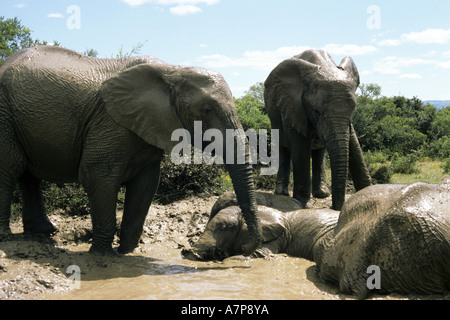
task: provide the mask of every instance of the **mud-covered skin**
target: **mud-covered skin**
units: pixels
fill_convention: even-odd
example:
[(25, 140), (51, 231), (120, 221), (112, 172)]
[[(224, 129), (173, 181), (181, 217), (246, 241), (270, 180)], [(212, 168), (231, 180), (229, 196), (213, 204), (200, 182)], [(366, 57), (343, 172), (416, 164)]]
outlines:
[[(376, 266), (380, 268), (381, 288), (373, 291), (384, 294), (392, 293), (409, 294), (444, 294), (450, 292), (450, 177), (439, 184), (416, 183), (411, 185), (374, 185), (358, 192), (348, 199), (341, 212), (328, 209), (308, 209), (289, 212), (283, 212), (262, 206), (258, 207), (263, 233), (263, 242), (256, 252), (254, 256), (266, 256), (272, 253), (283, 253), (312, 260), (316, 263), (322, 279), (329, 282), (337, 284), (342, 292), (364, 298), (370, 293), (367, 284), (369, 266)], [(220, 210), (209, 222), (203, 234), (190, 252), (191, 257), (205, 259), (222, 259), (231, 255), (239, 255), (239, 245), (247, 237), (245, 227), (237, 207), (228, 207)]]
[[(114, 254), (111, 246), (116, 230), (116, 204), (118, 192), (122, 185), (127, 186), (121, 230), (119, 253), (129, 253), (137, 246), (148, 210), (159, 183), (160, 163), (164, 152), (170, 152), (180, 141), (172, 141), (172, 134), (176, 129), (185, 128), (193, 135), (194, 121), (203, 121), (203, 128), (216, 128), (225, 134), (227, 129), (242, 129), (228, 85), (220, 74), (203, 69), (174, 66), (152, 57), (136, 57), (121, 59), (100, 59), (88, 57), (63, 48), (51, 46), (38, 46), (20, 51), (10, 56), (0, 68), (0, 236), (10, 234), (9, 222), (12, 194), (17, 182), (22, 186), (24, 202), (23, 218), (25, 231), (32, 233), (51, 233), (55, 230), (45, 215), (40, 188), (41, 179), (56, 182), (80, 181), (89, 196), (93, 226), (92, 253)], [(227, 165), (239, 203), (252, 234), (252, 239), (246, 246), (247, 253), (253, 252), (260, 242), (260, 227), (256, 212), (251, 166), (247, 163)]]

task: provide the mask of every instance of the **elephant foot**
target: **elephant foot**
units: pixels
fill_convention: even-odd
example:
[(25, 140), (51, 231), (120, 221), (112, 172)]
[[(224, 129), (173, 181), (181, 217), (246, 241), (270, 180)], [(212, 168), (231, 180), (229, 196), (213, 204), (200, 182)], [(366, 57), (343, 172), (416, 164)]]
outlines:
[(322, 199), (325, 198), (329, 197), (331, 193), (330, 192), (328, 187), (326, 184), (322, 184), (319, 188), (315, 189), (314, 188), (312, 193), (313, 197)]
[(136, 247), (137, 246), (130, 246), (120, 245), (118, 249), (118, 253), (123, 254), (125, 254), (132, 253)]
[(274, 194), (278, 195), (289, 196), (289, 193), (288, 188), (280, 187), (277, 186), (275, 190)]
[(12, 233), (9, 226), (0, 226), (0, 241), (3, 241), (9, 239), (11, 237)]
[(57, 232), (58, 231), (56, 227), (49, 221), (47, 217), (44, 218), (46, 219), (41, 219), (40, 221), (36, 221), (31, 224), (24, 224), (24, 233), (29, 234), (38, 234), (51, 235)]
[(92, 245), (89, 251), (90, 254), (98, 256), (118, 256), (118, 254), (116, 250), (115, 250), (110, 246), (107, 247), (105, 246)]
[(294, 198), (300, 202), (304, 209), (305, 207), (305, 209), (308, 207), (306, 206), (309, 200), (309, 196), (308, 198), (296, 195), (294, 195), (293, 198)]

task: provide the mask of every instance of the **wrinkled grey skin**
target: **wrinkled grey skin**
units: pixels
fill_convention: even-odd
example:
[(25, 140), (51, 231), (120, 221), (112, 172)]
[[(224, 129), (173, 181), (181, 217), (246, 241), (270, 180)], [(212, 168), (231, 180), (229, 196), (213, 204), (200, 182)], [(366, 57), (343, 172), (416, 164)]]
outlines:
[(272, 129), (280, 129), (280, 162), (277, 178), (276, 194), (289, 195), (288, 188), (291, 169), (291, 160), (294, 180), (293, 196), (306, 206), (311, 194), (310, 160), (312, 156), (312, 192), (315, 197), (323, 198), (328, 196), (329, 192), (325, 179), (324, 157), (326, 148), (330, 156), (332, 179), (332, 208), (340, 211), (345, 200), (345, 191), (347, 175), (350, 169), (356, 190), (369, 186), (371, 181), (356, 134), (351, 123), (351, 117), (356, 105), (355, 92), (359, 84), (359, 73), (351, 57), (344, 58), (338, 67), (329, 54), (323, 51), (309, 50), (299, 55), (280, 63), (271, 73), (265, 83), (265, 103), (267, 112), (271, 121)]
[[(170, 152), (179, 141), (171, 141), (172, 132), (179, 128), (187, 128), (193, 137), (193, 121), (203, 121), (203, 128), (216, 128), (222, 131), (241, 128), (231, 93), (224, 79), (218, 74), (203, 69), (172, 66), (152, 57), (137, 57), (122, 59), (99, 59), (87, 57), (66, 49), (52, 46), (39, 46), (23, 50), (9, 57), (0, 70), (0, 235), (10, 234), (9, 222), (11, 199), (15, 184), (19, 182), (23, 192), (24, 204), (23, 217), (25, 233), (52, 233), (55, 229), (45, 215), (40, 190), (40, 180), (59, 182), (80, 181), (87, 192), (90, 202), (93, 226), (93, 242), (90, 252), (104, 254), (114, 252), (111, 247), (116, 227), (116, 206), (117, 194), (122, 184), (126, 185), (126, 195), (120, 235), (119, 253), (131, 252), (138, 244), (146, 216), (159, 182), (160, 162), (164, 152)], [(260, 227), (256, 211), (251, 166), (247, 165), (230, 165), (228, 169), (241, 207), (253, 237), (243, 250), (247, 253), (253, 252), (260, 242)]]
[[(283, 213), (273, 208), (258, 207), (263, 233), (263, 242), (253, 256), (265, 256), (271, 253), (286, 253), (292, 256), (306, 258), (316, 263), (322, 279), (337, 284), (343, 293), (355, 295), (360, 298), (366, 298), (370, 291), (367, 286), (367, 279), (373, 273), (368, 271), (369, 266), (374, 265), (380, 268), (381, 289), (373, 291), (384, 294), (390, 293), (411, 294), (446, 294), (450, 289), (450, 177), (438, 185), (422, 183), (417, 183), (410, 185), (374, 185), (360, 191), (349, 198), (340, 212), (329, 209), (309, 209)], [(221, 210), (208, 224), (203, 234), (190, 252), (190, 256), (202, 259), (221, 258), (240, 254), (238, 248), (241, 242), (246, 242), (248, 235), (238, 207), (228, 207)]]

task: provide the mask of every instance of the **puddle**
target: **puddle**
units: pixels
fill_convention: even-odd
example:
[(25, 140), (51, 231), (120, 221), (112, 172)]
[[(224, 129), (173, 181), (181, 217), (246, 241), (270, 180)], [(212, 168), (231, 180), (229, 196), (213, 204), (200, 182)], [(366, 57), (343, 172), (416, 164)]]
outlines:
[[(220, 299), (235, 300), (239, 299), (252, 300), (325, 299), (339, 299), (338, 295), (332, 293), (336, 290), (322, 283), (315, 272), (314, 263), (306, 260), (278, 255), (271, 260), (256, 259), (248, 260), (227, 260), (223, 262), (200, 262), (183, 259), (179, 249), (156, 245), (146, 252), (151, 252), (151, 258), (137, 255), (132, 255), (111, 260), (106, 267), (91, 267), (87, 272), (80, 267), (81, 272), (79, 289), (73, 289), (67, 293), (53, 293), (40, 297), (44, 299), (100, 299), (105, 300), (138, 299), (155, 300), (202, 299), (215, 300)], [(316, 284), (320, 285), (321, 291)]]

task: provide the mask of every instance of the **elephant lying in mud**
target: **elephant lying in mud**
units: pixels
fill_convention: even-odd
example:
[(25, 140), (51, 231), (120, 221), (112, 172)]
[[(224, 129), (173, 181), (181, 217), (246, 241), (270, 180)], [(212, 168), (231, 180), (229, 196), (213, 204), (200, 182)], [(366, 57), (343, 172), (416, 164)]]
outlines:
[[(284, 253), (314, 261), (323, 280), (338, 284), (341, 292), (363, 298), (369, 294), (368, 279), (371, 275), (369, 266), (378, 267), (380, 274), (380, 287), (373, 291), (378, 293), (423, 294), (444, 293), (450, 291), (450, 177), (439, 184), (416, 183), (411, 185), (376, 185), (363, 189), (349, 198), (340, 213), (330, 209), (309, 209), (284, 212), (263, 206), (258, 207), (263, 233), (263, 243), (252, 257), (259, 257), (274, 253)], [(201, 237), (189, 252), (183, 252), (187, 258), (220, 259), (233, 255), (239, 255), (240, 244), (247, 241), (248, 235), (238, 207), (224, 207), (211, 219)]]

